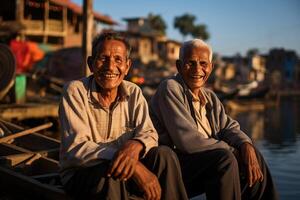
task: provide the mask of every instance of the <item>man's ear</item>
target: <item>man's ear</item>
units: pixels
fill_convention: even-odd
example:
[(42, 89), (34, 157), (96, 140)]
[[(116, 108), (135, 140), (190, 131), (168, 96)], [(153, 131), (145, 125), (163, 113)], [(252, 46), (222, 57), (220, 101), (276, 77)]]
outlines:
[(92, 73), (93, 71), (93, 60), (92, 56), (89, 56), (87, 59), (87, 63), (89, 68)]
[(176, 67), (178, 72), (180, 73), (181, 69), (182, 61), (180, 60), (176, 60)]
[(130, 59), (128, 59), (126, 63), (127, 68), (125, 72), (125, 75), (127, 75), (132, 64), (132, 60)]

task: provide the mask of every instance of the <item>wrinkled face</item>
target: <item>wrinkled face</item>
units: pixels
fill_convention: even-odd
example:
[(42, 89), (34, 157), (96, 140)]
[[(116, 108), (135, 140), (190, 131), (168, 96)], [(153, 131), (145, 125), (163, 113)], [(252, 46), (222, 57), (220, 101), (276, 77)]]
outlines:
[(116, 40), (107, 40), (97, 46), (97, 52), (95, 58), (89, 57), (89, 65), (90, 69), (94, 74), (95, 79), (97, 83), (102, 89), (107, 90), (112, 90), (110, 91), (116, 90), (121, 83), (125, 76), (127, 75), (131, 62), (127, 57), (126, 47), (124, 43), (120, 41)]
[(182, 61), (177, 61), (177, 68), (179, 72), (183, 78), (188, 87), (190, 88), (193, 93), (197, 94), (198, 90), (204, 85), (208, 78), (212, 70), (212, 64), (209, 59), (209, 51), (207, 48), (203, 47), (193, 47), (188, 49), (187, 49), (185, 53)]

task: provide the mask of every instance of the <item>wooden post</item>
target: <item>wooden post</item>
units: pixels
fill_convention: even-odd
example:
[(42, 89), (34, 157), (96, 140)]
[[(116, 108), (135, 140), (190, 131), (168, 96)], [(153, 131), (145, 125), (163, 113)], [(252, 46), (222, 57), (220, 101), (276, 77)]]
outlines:
[(44, 31), (43, 38), (43, 43), (47, 43), (48, 41), (48, 29), (49, 13), (49, 0), (46, 0), (44, 3), (44, 29), (43, 33)]
[[(16, 0), (16, 21), (20, 23), (21, 25), (22, 23), (22, 22), (24, 19), (24, 10), (25, 6), (24, 5), (24, 0)], [(20, 35), (22, 39), (24, 39), (24, 35), (23, 30), (21, 30), (21, 34)]]
[[(83, 28), (82, 33), (83, 31), (82, 37), (83, 35), (82, 42), (82, 46), (84, 63), (87, 63), (87, 58), (90, 54), (91, 56), (92, 48), (92, 42), (93, 22), (93, 0), (83, 0)], [(85, 76), (87, 76), (91, 73), (89, 69), (87, 64), (85, 64), (83, 69)]]
[(20, 22), (24, 19), (24, 0), (16, 0), (16, 20)]
[(63, 45), (64, 47), (66, 43), (66, 39), (68, 31), (67, 16), (67, 7), (65, 6), (63, 6)]

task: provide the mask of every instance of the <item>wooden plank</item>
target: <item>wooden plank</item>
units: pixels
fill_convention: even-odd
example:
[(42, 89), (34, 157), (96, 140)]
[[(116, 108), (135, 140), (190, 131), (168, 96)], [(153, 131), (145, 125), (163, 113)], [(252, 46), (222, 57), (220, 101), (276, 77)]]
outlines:
[(35, 118), (54, 117), (58, 117), (58, 104), (33, 104), (27, 103), (23, 105), (16, 105), (12, 104), (8, 105), (0, 105), (0, 118), (2, 119), (9, 120), (14, 119), (18, 120), (22, 120), (30, 118)]
[(14, 139), (18, 137), (24, 136), (30, 134), (35, 133), (33, 132), (38, 132), (38, 131), (46, 129), (52, 126), (53, 124), (50, 122), (45, 124), (32, 128), (16, 133), (12, 135), (7, 136), (2, 138), (0, 138), (0, 143), (3, 142), (10, 141), (8, 140)]
[(24, 161), (29, 159), (30, 162), (30, 158), (31, 159), (36, 155), (33, 153), (19, 153), (21, 154), (16, 154), (12, 155), (4, 156), (0, 158), (1, 162), (1, 164), (4, 164), (3, 162), (5, 162), (5, 166), (6, 165), (10, 165), (8, 166), (13, 167), (20, 164), (24, 162)]

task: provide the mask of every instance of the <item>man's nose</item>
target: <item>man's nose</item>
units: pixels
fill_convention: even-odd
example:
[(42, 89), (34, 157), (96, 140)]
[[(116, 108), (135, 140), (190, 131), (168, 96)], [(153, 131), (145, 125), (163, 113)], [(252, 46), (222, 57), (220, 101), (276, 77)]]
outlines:
[(112, 58), (111, 58), (107, 60), (105, 64), (105, 68), (108, 69), (113, 69), (115, 65), (115, 63)]

